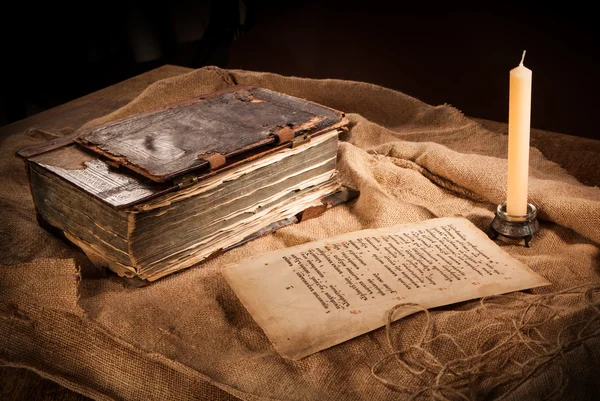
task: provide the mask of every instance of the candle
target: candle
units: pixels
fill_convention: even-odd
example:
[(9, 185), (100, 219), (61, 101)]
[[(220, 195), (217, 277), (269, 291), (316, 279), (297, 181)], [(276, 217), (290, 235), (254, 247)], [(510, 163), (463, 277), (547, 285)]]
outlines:
[(509, 113), (508, 126), (508, 172), (506, 213), (513, 216), (525, 216), (527, 212), (528, 178), (530, 133), (532, 71), (523, 65), (525, 54), (524, 50), (520, 65), (510, 71)]

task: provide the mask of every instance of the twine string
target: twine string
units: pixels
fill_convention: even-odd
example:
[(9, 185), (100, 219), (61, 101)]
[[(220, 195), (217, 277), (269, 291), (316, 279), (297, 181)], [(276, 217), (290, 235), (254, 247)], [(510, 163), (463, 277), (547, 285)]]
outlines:
[[(474, 341), (461, 341), (446, 333), (433, 334), (433, 313), (419, 304), (405, 303), (396, 305), (388, 311), (385, 329), (387, 345), (391, 351), (375, 363), (371, 369), (372, 376), (381, 383), (395, 390), (410, 393), (411, 399), (462, 400), (481, 398), (481, 390), (502, 400), (512, 394), (530, 380), (548, 369), (551, 365), (559, 369), (556, 384), (546, 395), (546, 399), (560, 399), (568, 385), (568, 379), (565, 374), (567, 353), (591, 339), (600, 337), (600, 284), (587, 283), (552, 293), (535, 295), (510, 294), (481, 298), (479, 307), (484, 313), (493, 310), (502, 310), (510, 317), (489, 324), (482, 328)], [(398, 311), (412, 309), (424, 314), (425, 320), (415, 343), (403, 348), (393, 340), (392, 323)], [(566, 318), (572, 321), (556, 332), (551, 322)], [(440, 352), (448, 353), (450, 348), (456, 357), (446, 361)], [(451, 348), (436, 346), (441, 340)], [(517, 302), (517, 306), (507, 305), (505, 301)], [(571, 306), (573, 301), (579, 301), (577, 309)]]

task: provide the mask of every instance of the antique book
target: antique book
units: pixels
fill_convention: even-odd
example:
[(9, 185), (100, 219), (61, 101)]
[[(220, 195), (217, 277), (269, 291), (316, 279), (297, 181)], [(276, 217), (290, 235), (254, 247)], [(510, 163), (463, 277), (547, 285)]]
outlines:
[(18, 153), (26, 160), (33, 198), (41, 224), (58, 230), (79, 247), (97, 264), (105, 266), (122, 276), (152, 281), (203, 261), (208, 258), (278, 228), (318, 214), (356, 194), (340, 185), (337, 179), (336, 162), (338, 135), (348, 125), (343, 113), (305, 100), (261, 88), (236, 86), (231, 88), (82, 130), (69, 137), (22, 150)]

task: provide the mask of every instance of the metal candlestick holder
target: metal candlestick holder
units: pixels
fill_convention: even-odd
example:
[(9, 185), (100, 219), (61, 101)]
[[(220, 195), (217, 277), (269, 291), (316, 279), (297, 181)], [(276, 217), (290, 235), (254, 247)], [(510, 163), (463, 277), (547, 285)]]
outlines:
[(537, 209), (533, 204), (527, 203), (527, 214), (524, 216), (519, 216), (509, 215), (506, 211), (506, 202), (504, 202), (498, 206), (494, 218), (490, 225), (490, 238), (495, 239), (500, 235), (511, 238), (525, 238), (525, 247), (530, 247), (529, 243), (534, 235), (539, 229), (539, 224), (537, 220)]

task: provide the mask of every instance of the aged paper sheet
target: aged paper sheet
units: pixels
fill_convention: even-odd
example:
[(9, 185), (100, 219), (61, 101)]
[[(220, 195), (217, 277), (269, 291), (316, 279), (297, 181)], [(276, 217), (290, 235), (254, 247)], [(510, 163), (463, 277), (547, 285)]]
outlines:
[[(263, 330), (281, 356), (292, 359), (299, 359), (385, 325), (387, 311), (398, 303), (414, 303), (430, 308), (482, 297), (526, 289), (551, 283), (503, 251), (482, 232), (464, 217), (429, 219), (420, 223), (360, 231), (256, 256), (224, 269), (223, 274), (240, 300)], [(398, 319), (415, 312), (413, 307), (394, 314)]]

